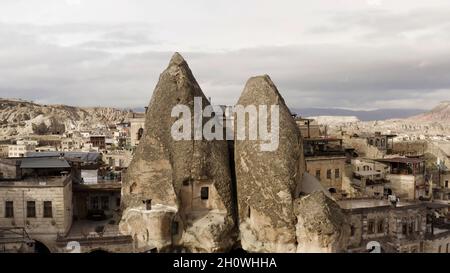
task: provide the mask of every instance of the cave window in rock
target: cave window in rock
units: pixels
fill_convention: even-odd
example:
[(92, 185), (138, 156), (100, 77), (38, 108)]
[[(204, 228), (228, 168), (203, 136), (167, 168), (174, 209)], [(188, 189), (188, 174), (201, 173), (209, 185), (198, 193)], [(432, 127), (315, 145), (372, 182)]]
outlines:
[(136, 183), (132, 183), (132, 185), (130, 187), (130, 193), (135, 193), (137, 185)]
[(248, 207), (247, 216), (249, 219), (251, 216), (251, 209), (252, 208)]
[(175, 221), (172, 223), (171, 230), (172, 235), (176, 235), (178, 234), (179, 226), (179, 222), (177, 221)]
[(351, 233), (350, 235), (352, 238), (355, 234), (355, 228), (352, 224), (350, 228), (350, 233)]
[(137, 133), (137, 140), (140, 140), (142, 138), (143, 134), (143, 128), (139, 128), (138, 132)]
[(209, 198), (209, 187), (202, 187), (201, 190), (201, 199), (204, 200), (208, 200)]
[(153, 199), (148, 199), (143, 201), (146, 206), (146, 210), (151, 210), (152, 208), (152, 204), (151, 206), (152, 200)]
[(334, 188), (329, 188), (328, 191), (333, 194), (337, 193), (337, 190)]
[(321, 176), (321, 171), (320, 170), (316, 170), (316, 171), (315, 175), (318, 180), (320, 180)]
[(184, 179), (182, 183), (183, 185), (184, 186), (189, 186), (190, 182), (189, 183), (189, 179), (185, 179), (185, 181)]

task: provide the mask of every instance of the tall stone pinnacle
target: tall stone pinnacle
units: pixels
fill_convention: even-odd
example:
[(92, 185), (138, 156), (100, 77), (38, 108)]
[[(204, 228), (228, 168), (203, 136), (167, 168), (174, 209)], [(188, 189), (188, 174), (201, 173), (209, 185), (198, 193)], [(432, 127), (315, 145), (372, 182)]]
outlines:
[(244, 249), (253, 252), (296, 252), (296, 218), (294, 210), (295, 189), (301, 182), (305, 166), (301, 139), (299, 130), (286, 104), (268, 75), (249, 78), (237, 104), (245, 107), (253, 105), (257, 107), (264, 105), (269, 109), (273, 105), (279, 105), (279, 146), (275, 151), (261, 151), (260, 146), (263, 140), (235, 140), (235, 162), (238, 196), (241, 243)]
[[(171, 128), (177, 118), (170, 115), (174, 106), (181, 104), (187, 106), (194, 116), (194, 97), (200, 97), (204, 108), (209, 103), (193, 75), (187, 63), (179, 53), (174, 53), (167, 68), (160, 76), (159, 81), (154, 91), (146, 114), (145, 131), (123, 181), (122, 198), (123, 213), (120, 228), (123, 233), (132, 235), (139, 249), (156, 248), (160, 251), (172, 251), (178, 248), (183, 248), (191, 252), (210, 252), (225, 251), (231, 247), (234, 242), (233, 236), (235, 221), (233, 206), (232, 186), (227, 141), (209, 140), (194, 140), (191, 132), (192, 140), (175, 140), (171, 134)], [(192, 119), (190, 128), (194, 128)]]

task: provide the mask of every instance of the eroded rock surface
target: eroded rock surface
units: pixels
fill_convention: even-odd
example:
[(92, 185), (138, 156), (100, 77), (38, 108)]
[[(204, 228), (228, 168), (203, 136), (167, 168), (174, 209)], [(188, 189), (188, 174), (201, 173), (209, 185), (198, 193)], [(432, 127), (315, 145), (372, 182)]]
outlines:
[[(237, 104), (244, 106), (255, 106), (266, 105), (267, 109), (271, 109), (271, 105), (279, 105), (279, 141), (278, 148), (274, 151), (261, 151), (261, 145), (264, 141), (260, 139), (256, 140), (235, 140), (235, 162), (238, 196), (241, 244), (244, 249), (251, 252), (295, 252), (297, 247), (296, 232), (295, 226), (297, 221), (293, 209), (296, 188), (301, 181), (305, 167), (303, 156), (302, 142), (298, 128), (287, 106), (268, 75), (250, 78)], [(272, 115), (268, 114), (269, 121)], [(246, 126), (251, 126), (247, 121)], [(237, 116), (234, 123), (237, 124)]]
[(171, 128), (177, 118), (171, 116), (172, 108), (179, 104), (187, 105), (190, 109), (193, 117), (194, 97), (201, 97), (203, 106), (210, 105), (195, 79), (185, 60), (177, 52), (172, 58), (168, 67), (161, 75), (152, 97), (146, 114), (145, 133), (124, 178), (122, 193), (122, 204), (123, 212), (120, 228), (122, 232), (133, 236), (138, 249), (155, 248), (161, 251), (170, 251), (180, 247), (193, 252), (209, 252), (226, 251), (234, 242), (234, 222), (232, 188), (227, 142), (223, 141), (187, 140), (175, 141), (171, 135)]
[(316, 192), (302, 198), (296, 199), (295, 204), (295, 213), (298, 219), (297, 226), (297, 233), (298, 247), (297, 252), (306, 253), (330, 253), (341, 252), (346, 249), (350, 234), (350, 227), (346, 217), (337, 203), (327, 196), (322, 192)]

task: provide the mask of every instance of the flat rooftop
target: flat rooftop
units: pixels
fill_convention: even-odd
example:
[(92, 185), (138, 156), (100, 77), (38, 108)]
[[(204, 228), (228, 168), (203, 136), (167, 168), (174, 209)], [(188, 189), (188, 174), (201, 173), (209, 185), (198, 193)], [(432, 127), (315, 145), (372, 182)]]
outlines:
[(425, 159), (419, 158), (409, 158), (398, 157), (394, 158), (388, 158), (380, 159), (376, 159), (374, 160), (380, 162), (395, 163), (420, 163), (425, 162)]
[[(344, 200), (338, 201), (337, 202), (342, 209), (350, 210), (353, 209), (376, 208), (385, 207), (390, 207), (391, 205), (390, 201), (386, 200), (374, 199), (352, 199), (348, 200)], [(397, 203), (397, 207), (404, 207), (414, 205), (419, 203), (413, 202), (409, 202), (401, 201)]]

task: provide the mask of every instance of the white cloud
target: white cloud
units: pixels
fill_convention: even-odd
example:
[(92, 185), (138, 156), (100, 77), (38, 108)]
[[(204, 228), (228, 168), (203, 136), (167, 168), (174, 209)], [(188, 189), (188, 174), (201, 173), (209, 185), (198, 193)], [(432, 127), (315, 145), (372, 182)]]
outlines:
[(133, 107), (147, 105), (160, 72), (165, 68), (172, 52), (179, 51), (183, 53), (207, 96), (211, 96), (215, 102), (229, 104), (235, 103), (248, 77), (259, 74), (270, 74), (289, 104), (295, 107), (309, 107), (374, 108), (378, 107), (429, 108), (441, 100), (449, 99), (450, 79), (450, 60), (448, 50), (450, 43), (450, 3), (446, 1), (287, 1), (280, 3), (268, 0), (231, 2), (227, 1), (177, 1), (49, 0), (33, 1), (2, 0), (0, 9), (0, 97), (19, 97), (54, 103), (65, 103), (83, 105), (107, 105)]

